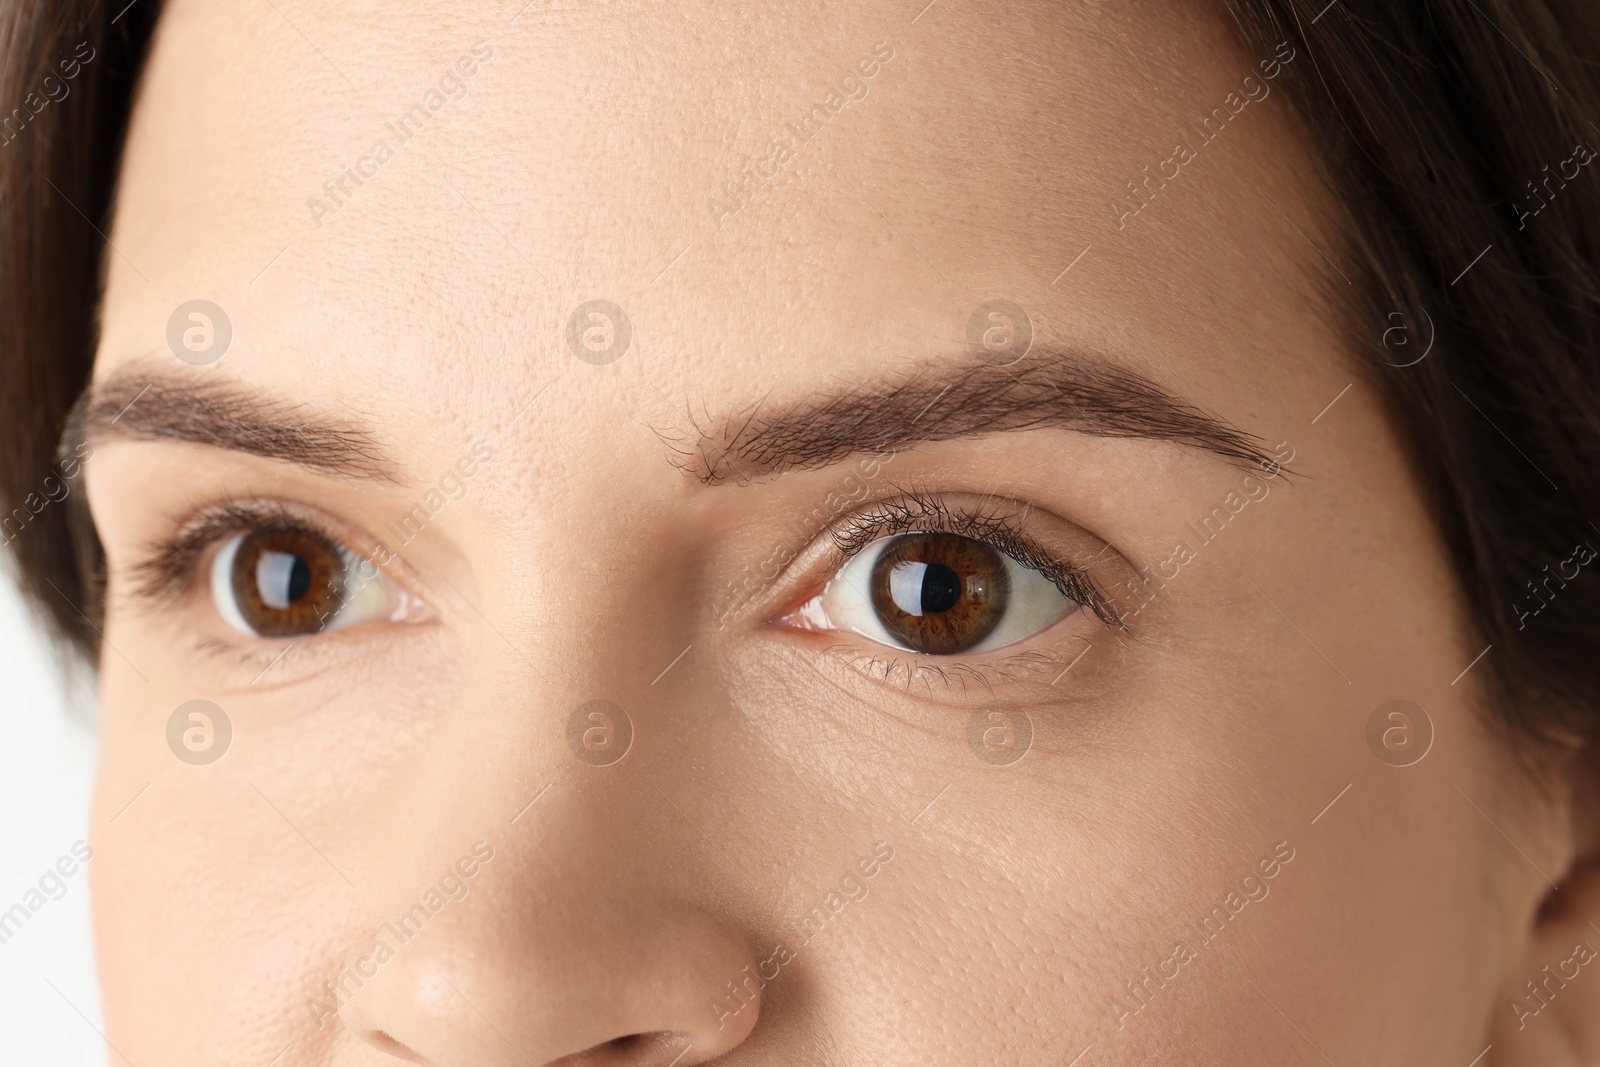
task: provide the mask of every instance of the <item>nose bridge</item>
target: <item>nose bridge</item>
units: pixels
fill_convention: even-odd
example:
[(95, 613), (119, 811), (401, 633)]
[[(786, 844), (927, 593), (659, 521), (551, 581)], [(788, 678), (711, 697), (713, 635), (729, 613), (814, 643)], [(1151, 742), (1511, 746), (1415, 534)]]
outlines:
[(619, 1064), (693, 1064), (738, 1045), (754, 1023), (759, 1007), (719, 1016), (709, 1007), (720, 991), (755, 967), (754, 936), (707, 906), (722, 875), (681, 854), (646, 762), (634, 746), (641, 717), (624, 706), (625, 692), (579, 700), (536, 685), (524, 687), (549, 699), (525, 698), (513, 709), (469, 697), (410, 776), (416, 784), (383, 833), (396, 874), (387, 877), (380, 931), (373, 945), (353, 945), (341, 981), (360, 984), (340, 1010), (345, 1023), (379, 1048), (392, 1041), (427, 1063), (459, 1062), (465, 1051), (486, 1063), (542, 1064), (581, 1053)]

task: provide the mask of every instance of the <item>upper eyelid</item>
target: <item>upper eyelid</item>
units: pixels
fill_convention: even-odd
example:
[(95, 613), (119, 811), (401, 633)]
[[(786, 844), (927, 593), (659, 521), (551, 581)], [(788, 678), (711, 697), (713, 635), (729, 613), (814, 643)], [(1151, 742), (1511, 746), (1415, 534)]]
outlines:
[[(938, 521), (948, 521), (952, 514), (939, 501), (921, 496), (915, 491), (907, 491), (894, 498), (876, 502), (873, 511), (852, 513), (843, 517), (840, 525), (830, 532), (836, 546), (845, 556), (853, 556), (870, 544), (881, 538), (910, 530), (915, 525), (931, 517)], [(908, 502), (917, 506), (916, 512), (907, 506)]]
[(368, 558), (352, 544), (352, 534), (331, 518), (322, 518), (309, 508), (292, 506), (283, 502), (251, 498), (218, 501), (200, 507), (178, 522), (178, 530), (169, 537), (146, 544), (144, 558), (130, 569), (136, 577), (135, 594), (146, 603), (162, 604), (184, 595), (198, 579), (201, 561), (211, 549), (230, 536), (275, 528), (288, 528), (314, 535), (360, 559)]
[[(827, 531), (837, 550), (841, 561), (852, 557), (876, 541), (889, 536), (926, 527), (931, 521), (940, 531), (964, 535), (1003, 532), (1007, 541), (1027, 543), (1042, 555), (1049, 555), (1031, 544), (1031, 540), (1009, 515), (987, 514), (978, 509), (953, 509), (936, 495), (914, 488), (897, 489), (892, 487), (892, 494), (867, 506), (839, 517)], [(1022, 505), (1024, 513), (1032, 509)]]
[[(146, 545), (143, 559), (132, 569), (138, 580), (134, 590), (144, 600), (159, 602), (179, 594), (183, 584), (193, 578), (206, 551), (227, 536), (281, 523), (299, 526), (311, 526), (304, 519), (278, 506), (253, 502), (229, 501), (204, 508), (182, 521), (175, 534)], [(312, 526), (316, 532), (329, 537), (328, 532)]]

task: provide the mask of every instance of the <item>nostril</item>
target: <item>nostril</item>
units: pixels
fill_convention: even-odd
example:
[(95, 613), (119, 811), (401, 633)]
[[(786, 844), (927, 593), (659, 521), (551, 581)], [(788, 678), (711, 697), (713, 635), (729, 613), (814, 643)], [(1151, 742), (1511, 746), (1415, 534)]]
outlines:
[(686, 1055), (692, 1050), (688, 1035), (675, 1031), (658, 1031), (631, 1034), (611, 1039), (586, 1051), (562, 1059), (549, 1067), (687, 1067)]
[(367, 1043), (391, 1056), (410, 1062), (427, 1065), (428, 1061), (408, 1047), (381, 1030), (374, 1030), (363, 1036)]

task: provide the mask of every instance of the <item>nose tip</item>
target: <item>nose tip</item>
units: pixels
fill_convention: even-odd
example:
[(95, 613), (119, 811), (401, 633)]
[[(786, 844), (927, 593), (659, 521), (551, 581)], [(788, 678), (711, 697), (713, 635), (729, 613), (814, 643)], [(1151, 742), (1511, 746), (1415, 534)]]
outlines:
[(749, 1037), (761, 1012), (760, 964), (741, 937), (704, 912), (653, 908), (620, 924), (629, 936), (613, 937), (567, 921), (565, 939), (549, 928), (521, 938), (492, 918), (500, 909), (489, 908), (425, 930), (341, 1006), (339, 1017), (344, 1026), (369, 1046), (396, 1060), (440, 1067), (466, 1062), (504, 1067), (692, 1067), (726, 1055)]
[[(765, 999), (759, 993), (782, 965), (761, 930), (772, 920), (723, 870), (682, 851), (685, 816), (633, 759), (597, 768), (561, 749), (548, 794), (528, 788), (528, 774), (480, 766), (481, 738), (463, 721), (429, 755), (440, 776), (419, 776), (412, 810), (428, 812), (424, 826), (398, 825), (383, 840), (394, 845), (368, 925), (353, 923), (321, 1010), (392, 1061), (456, 1067), (690, 1067), (726, 1056), (752, 1034)], [(462, 849), (463, 827), (490, 827), (528, 807), (530, 794), (539, 796), (536, 815)], [(544, 743), (529, 724), (527, 743), (495, 748), (506, 760), (521, 760)], [(476, 768), (463, 782), (456, 777), (463, 764)]]

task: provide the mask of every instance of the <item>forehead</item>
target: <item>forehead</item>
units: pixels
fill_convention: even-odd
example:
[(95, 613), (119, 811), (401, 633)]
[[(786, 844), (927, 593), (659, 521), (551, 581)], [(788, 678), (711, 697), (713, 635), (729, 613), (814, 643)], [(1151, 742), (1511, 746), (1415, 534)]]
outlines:
[[(409, 4), (249, 7), (174, 0), (164, 17), (124, 159), (98, 372), (166, 348), (173, 309), (206, 298), (228, 314), (234, 337), (223, 373), (430, 424), (501, 419), (544, 384), (571, 395), (558, 410), (592, 414), (595, 405), (720, 405), (960, 348), (976, 308), (1000, 299), (1025, 310), (1037, 334), (1100, 350), (1158, 377), (1194, 379), (1193, 399), (1225, 409), (1241, 388), (1262, 388), (1258, 368), (1288, 333), (1310, 330), (1302, 300), (1315, 251), (1285, 221), (1313, 231), (1314, 208), (1281, 92), (1230, 113), (1245, 78), (1273, 90), (1215, 12), (1082, 3), (1030, 5), (799, 3), (744, 9), (706, 3), (510, 3), (494, 13)], [(598, 299), (627, 316), (628, 355), (602, 371), (575, 357), (569, 326)], [(1208, 142), (1200, 120), (1218, 108), (1228, 124)]]

